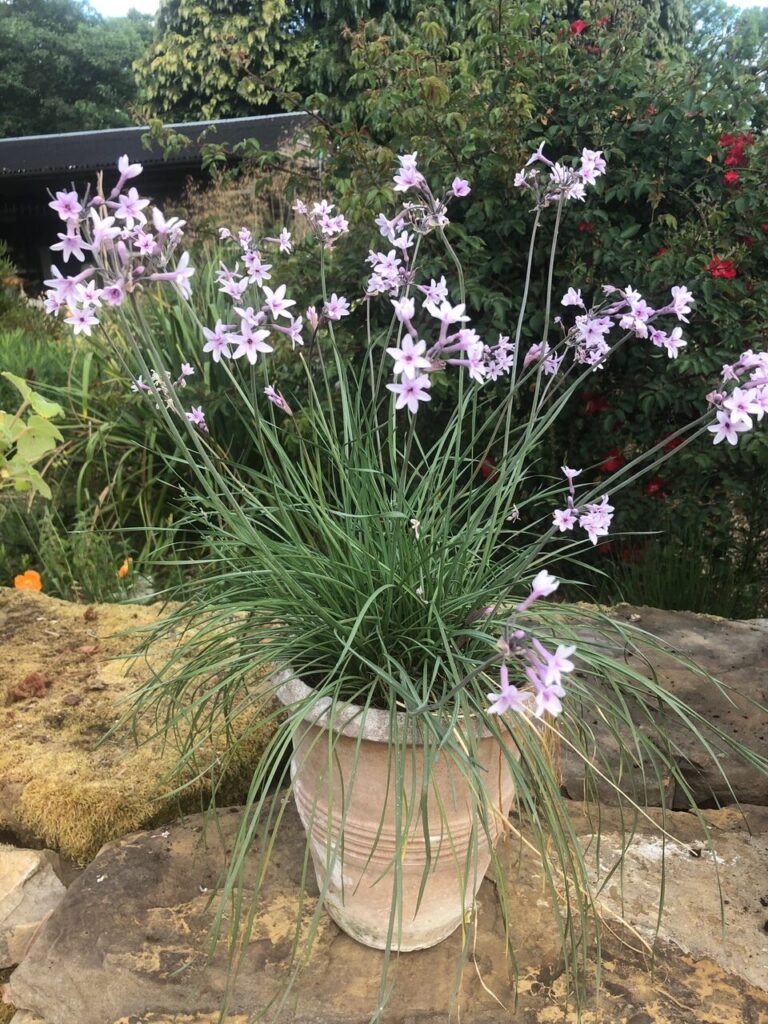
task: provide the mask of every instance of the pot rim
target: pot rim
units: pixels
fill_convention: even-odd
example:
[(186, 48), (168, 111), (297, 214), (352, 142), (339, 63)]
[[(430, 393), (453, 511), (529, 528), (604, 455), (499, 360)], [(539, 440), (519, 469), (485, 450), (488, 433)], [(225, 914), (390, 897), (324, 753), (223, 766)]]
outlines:
[[(318, 697), (302, 718), (309, 724), (330, 730), (342, 736), (381, 743), (392, 743), (390, 711), (374, 708), (365, 709), (361, 706), (344, 702), (343, 706), (329, 697)], [(277, 700), (284, 705), (294, 705), (306, 700), (314, 691), (308, 686), (289, 668), (276, 670), (272, 677)], [(414, 717), (404, 712), (397, 712), (395, 716), (398, 730), (402, 730), (412, 745), (423, 745), (423, 738), (419, 730), (414, 728)], [(475, 739), (496, 738), (494, 733), (475, 719)], [(500, 717), (508, 721), (507, 716)]]

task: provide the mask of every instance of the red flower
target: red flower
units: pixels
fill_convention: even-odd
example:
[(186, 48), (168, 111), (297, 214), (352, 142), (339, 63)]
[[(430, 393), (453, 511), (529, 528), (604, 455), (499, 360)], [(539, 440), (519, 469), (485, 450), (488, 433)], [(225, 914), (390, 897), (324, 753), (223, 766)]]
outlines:
[(762, 234), (763, 233), (767, 235), (768, 235), (768, 223), (762, 223), (760, 227), (761, 227)]
[(666, 247), (660, 247), (654, 255), (654, 258), (659, 258), (670, 250)]
[(737, 185), (740, 180), (740, 176), (738, 172), (732, 170), (724, 173), (724, 184), (728, 187), (732, 187)]
[(578, 225), (578, 230), (583, 233), (591, 234), (595, 232), (595, 226), (592, 222), (584, 221), (580, 221)]
[(732, 147), (724, 161), (724, 165), (734, 167), (743, 166), (746, 162), (746, 160), (743, 148), (734, 146)]
[(607, 473), (615, 472), (621, 468), (626, 463), (626, 459), (618, 448), (613, 448), (604, 456), (603, 460), (600, 464), (600, 469)]
[(571, 33), (576, 35), (580, 35), (588, 28), (588, 23), (581, 19), (579, 19), (574, 21), (570, 23)]
[(648, 496), (658, 495), (660, 497), (664, 497), (663, 489), (666, 483), (660, 478), (655, 478), (644, 485), (644, 493)]
[(580, 412), (581, 415), (588, 416), (592, 416), (603, 412), (607, 412), (610, 408), (610, 404), (606, 396), (591, 392), (582, 392), (581, 397), (584, 402), (584, 406)]
[(727, 134), (721, 134), (719, 141), (719, 145), (724, 148), (733, 146), (736, 141), (733, 135)]
[(479, 470), (481, 474), (487, 481), (494, 482), (498, 477), (498, 473), (495, 461), (491, 456), (487, 457), (480, 463)]
[(724, 260), (714, 257), (704, 269), (709, 272), (711, 276), (719, 278), (732, 279), (737, 276), (737, 271), (735, 266), (732, 261)]
[(754, 242), (754, 238), (751, 236), (739, 236), (737, 240), (740, 244), (744, 245), (748, 249), (752, 249)]
[(669, 452), (674, 450), (682, 444), (684, 439), (681, 436), (676, 438), (671, 438), (664, 446), (664, 451)]

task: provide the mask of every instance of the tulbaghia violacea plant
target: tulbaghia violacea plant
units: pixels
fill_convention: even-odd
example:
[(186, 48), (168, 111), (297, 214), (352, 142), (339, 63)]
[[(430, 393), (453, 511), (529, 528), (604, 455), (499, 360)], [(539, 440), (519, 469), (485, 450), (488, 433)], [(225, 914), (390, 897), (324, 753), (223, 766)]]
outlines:
[[(583, 712), (596, 705), (613, 738), (624, 736), (626, 760), (643, 758), (689, 793), (691, 788), (672, 752), (633, 723), (630, 704), (652, 723), (658, 706), (700, 735), (707, 751), (739, 745), (611, 651), (619, 629), (622, 647), (648, 642), (647, 636), (551, 598), (560, 582), (550, 570), (608, 535), (621, 490), (711, 430), (715, 442), (735, 443), (768, 409), (768, 356), (750, 351), (726, 369), (701, 416), (603, 479), (590, 482), (590, 468), (562, 466), (561, 476), (536, 475), (537, 454), (574, 393), (626, 345), (640, 346), (663, 367), (680, 354), (693, 296), (682, 284), (653, 306), (632, 286), (607, 285), (591, 297), (570, 286), (554, 312), (552, 295), (558, 227), (568, 203), (582, 202), (607, 169), (602, 152), (585, 149), (575, 164), (551, 161), (540, 148), (514, 179), (534, 217), (523, 302), (514, 323), (490, 332), (473, 325), (459, 260), (449, 242), (451, 206), (471, 194), (471, 184), (458, 175), (441, 189), (431, 188), (414, 152), (400, 156), (392, 187), (401, 206), (374, 218), (363, 284), (355, 295), (333, 287), (334, 250), (345, 244), (350, 224), (330, 201), (296, 202), (292, 212), (310, 238), (298, 244), (288, 227), (260, 237), (250, 228), (222, 227), (215, 269), (194, 278), (195, 287), (209, 289), (196, 305), (189, 254), (181, 250), (183, 221), (167, 219), (131, 186), (141, 167), (121, 157), (118, 182), (109, 194), (57, 193), (51, 205), (66, 225), (53, 249), (79, 265), (74, 275), (53, 268), (46, 307), (86, 337), (117, 323), (129, 346), (127, 383), (165, 423), (196, 482), (200, 523), (211, 557), (192, 598), (170, 622), (194, 623), (194, 640), (139, 695), (139, 707), (164, 703), (174, 729), (191, 720), (188, 757), (198, 748), (194, 733), (207, 716), (231, 718), (265, 694), (245, 684), (252, 671), (286, 665), (312, 685), (313, 700), (406, 714), (426, 743), (455, 758), (479, 795), (484, 790), (460, 723), (478, 721), (495, 736), (512, 732), (522, 756), (509, 759), (521, 815), (528, 811), (543, 850), (548, 847), (539, 812), (542, 799), (559, 838), (557, 860), (580, 894), (589, 888), (554, 770), (541, 752), (540, 730), (556, 729), (560, 741), (618, 794), (628, 785)], [(195, 368), (172, 365), (155, 308), (144, 300), (158, 286), (191, 336), (210, 379), (218, 382), (217, 407), (228, 401), (224, 437), (202, 402), (187, 409), (182, 393)], [(276, 724), (275, 739), (256, 768), (238, 850), (253, 839), (253, 822), (276, 814), (266, 795), (278, 782), (291, 786), (285, 754), (308, 709), (304, 705), (264, 714)], [(542, 334), (526, 335), (528, 287), (541, 218), (555, 220)], [(319, 289), (308, 297), (291, 294), (279, 261), (306, 253), (320, 261)], [(246, 465), (227, 453), (233, 423), (249, 438), (257, 457)], [(423, 272), (427, 252), (433, 269), (436, 251), (445, 259), (441, 272)], [(234, 890), (241, 862), (235, 858), (226, 891)], [(590, 934), (584, 926), (573, 948), (586, 949)], [(737, 748), (763, 770), (766, 760)]]

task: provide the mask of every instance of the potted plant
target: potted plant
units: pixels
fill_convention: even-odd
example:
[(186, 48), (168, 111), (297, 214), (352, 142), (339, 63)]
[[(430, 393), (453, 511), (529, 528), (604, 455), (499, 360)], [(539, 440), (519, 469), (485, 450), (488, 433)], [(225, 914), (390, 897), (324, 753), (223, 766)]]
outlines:
[[(320, 290), (308, 306), (291, 297), (274, 264), (296, 244), (289, 231), (257, 239), (248, 228), (220, 231), (226, 255), (202, 309), (193, 303), (189, 254), (181, 251), (183, 221), (167, 219), (129, 184), (142, 168), (121, 157), (117, 185), (90, 198), (59, 191), (50, 204), (66, 224), (55, 248), (87, 265), (71, 276), (53, 269), (46, 306), (83, 335), (102, 330), (125, 362), (127, 383), (165, 423), (178, 447), (167, 458), (184, 476), (191, 517), (208, 549), (194, 592), (165, 624), (186, 636), (167, 666), (136, 695), (138, 712), (164, 707), (164, 728), (186, 734), (185, 759), (193, 758), (212, 718), (228, 722), (257, 705), (275, 732), (257, 766), (224, 888), (225, 898), (240, 884), (244, 855), (256, 837), (272, 835), (287, 807), (273, 795), (282, 786), (293, 794), (305, 828), (322, 901), (336, 921), (356, 939), (391, 953), (428, 946), (470, 923), (477, 886), (491, 863), (505, 892), (495, 848), (512, 804), (530, 824), (553, 892), (561, 875), (571, 880), (577, 912), (559, 911), (566, 970), (577, 975), (589, 945), (590, 882), (551, 755), (552, 738), (584, 757), (587, 773), (642, 809), (642, 792), (627, 792), (620, 764), (610, 762), (589, 722), (599, 716), (624, 757), (647, 761), (650, 774), (666, 772), (691, 794), (676, 757), (650, 728), (659, 709), (687, 723), (709, 753), (734, 747), (763, 772), (768, 764), (630, 665), (622, 649), (650, 642), (642, 631), (591, 608), (557, 601), (560, 578), (583, 550), (608, 535), (622, 489), (693, 442), (735, 443), (768, 410), (768, 355), (746, 351), (705, 399), (699, 418), (604, 477), (545, 458), (549, 429), (574, 395), (625, 345), (641, 346), (662, 366), (679, 353), (693, 296), (681, 285), (654, 307), (632, 288), (608, 285), (590, 301), (571, 287), (555, 306), (552, 281), (559, 225), (567, 204), (580, 202), (607, 168), (601, 152), (587, 150), (572, 164), (551, 161), (540, 148), (514, 179), (535, 211), (530, 253), (545, 222), (553, 244), (543, 333), (530, 342), (525, 303), (509, 333), (482, 339), (471, 324), (461, 267), (449, 242), (449, 208), (471, 190), (459, 176), (441, 193), (431, 189), (414, 154), (401, 155), (393, 187), (403, 206), (375, 219), (383, 241), (369, 253), (366, 285), (352, 302), (332, 290), (333, 252), (347, 233), (346, 219), (326, 200), (294, 205), (305, 251), (319, 256)], [(185, 399), (200, 374), (220, 384), (211, 411)], [(173, 338), (196, 337), (206, 362), (178, 364)], [(238, 900), (227, 926), (236, 940), (250, 921)], [(248, 438), (248, 457), (234, 455), (234, 423)], [(266, 870), (272, 842), (264, 839), (259, 874)], [(445, 271), (424, 273), (440, 257)]]

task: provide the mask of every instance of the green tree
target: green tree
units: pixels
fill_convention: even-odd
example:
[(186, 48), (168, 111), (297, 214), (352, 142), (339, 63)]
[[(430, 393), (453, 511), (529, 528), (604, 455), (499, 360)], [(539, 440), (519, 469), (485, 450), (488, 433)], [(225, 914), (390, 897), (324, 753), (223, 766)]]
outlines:
[(104, 19), (78, 0), (4, 0), (0, 5), (0, 136), (4, 137), (117, 127), (133, 123), (127, 109), (136, 99), (136, 87), (131, 66), (151, 40), (153, 18), (132, 11), (127, 17)]

